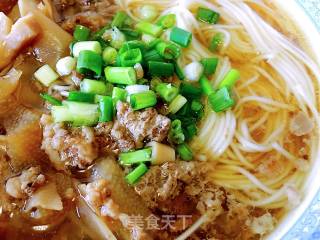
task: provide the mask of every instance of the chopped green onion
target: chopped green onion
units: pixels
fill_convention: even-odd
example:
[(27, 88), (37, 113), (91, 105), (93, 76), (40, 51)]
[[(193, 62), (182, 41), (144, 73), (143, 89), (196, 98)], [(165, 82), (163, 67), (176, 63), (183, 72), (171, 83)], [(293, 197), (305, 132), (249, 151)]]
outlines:
[(224, 87), (226, 87), (230, 90), (234, 85), (240, 78), (240, 73), (239, 71), (235, 69), (231, 69), (220, 83), (218, 87), (220, 89)]
[(80, 54), (81, 51), (88, 50), (96, 53), (100, 55), (102, 53), (102, 49), (101, 44), (97, 41), (80, 41), (82, 42), (78, 42), (73, 45), (73, 53), (74, 57), (78, 58)]
[(100, 100), (99, 105), (100, 113), (99, 122), (108, 122), (113, 120), (113, 109), (114, 109), (113, 105), (113, 101), (111, 97), (109, 96), (105, 96)]
[(170, 40), (180, 45), (181, 46), (186, 48), (187, 47), (190, 45), (192, 38), (192, 33), (189, 32), (177, 27), (174, 27), (171, 32), (170, 36)]
[(161, 27), (157, 25), (151, 24), (153, 23), (146, 22), (142, 21), (144, 22), (140, 22), (135, 26), (137, 30), (143, 33), (145, 33), (151, 35), (155, 37), (159, 37), (162, 33), (163, 31), (162, 27)]
[(219, 59), (217, 58), (205, 58), (201, 60), (201, 64), (203, 65), (204, 69), (204, 74), (207, 76), (209, 76), (215, 73), (218, 63)]
[(70, 75), (75, 68), (76, 66), (76, 60), (73, 58), (69, 56), (62, 58), (56, 63), (56, 67), (57, 71), (60, 76), (66, 76)]
[(222, 46), (224, 41), (224, 35), (221, 33), (216, 33), (213, 37), (210, 43), (209, 48), (210, 50), (214, 52), (219, 50)]
[(182, 160), (189, 161), (193, 159), (193, 155), (192, 151), (188, 145), (184, 143), (177, 146), (177, 151), (179, 155)]
[(151, 49), (153, 50), (150, 50), (144, 54), (144, 61), (147, 62), (152, 61), (159, 62), (163, 62), (164, 60), (161, 55), (160, 55), (156, 49)]
[(68, 122), (73, 122), (73, 116), (70, 112), (67, 106), (52, 106), (51, 110), (51, 114), (55, 123)]
[(120, 100), (120, 101), (124, 101), (126, 100), (127, 92), (126, 90), (118, 87), (115, 87), (113, 88), (112, 97), (115, 101), (116, 102)]
[(98, 105), (97, 104), (93, 104), (78, 102), (68, 101), (64, 101), (62, 105), (67, 106), (68, 110), (68, 111), (72, 117), (72, 122), (74, 126), (91, 126), (95, 124), (97, 124), (99, 117)]
[(81, 92), (73, 91), (69, 93), (68, 98), (69, 101), (80, 102), (94, 103), (95, 99), (95, 95), (92, 93), (87, 93)]
[(125, 21), (128, 17), (128, 15), (123, 11), (118, 11), (115, 15), (111, 23), (112, 28), (113, 27), (116, 27), (121, 28), (125, 22)]
[(202, 92), (201, 88), (193, 86), (193, 85), (186, 83), (182, 83), (180, 86), (180, 94), (188, 98), (200, 98), (202, 94)]
[(125, 43), (126, 39), (125, 35), (116, 27), (113, 27), (112, 30), (112, 35), (111, 33), (112, 39), (110, 43), (111, 46), (117, 49), (120, 49), (124, 43)]
[(186, 141), (188, 141), (192, 139), (195, 135), (197, 135), (198, 130), (195, 123), (193, 123), (191, 124), (186, 127), (185, 126), (184, 133)]
[(163, 40), (159, 38), (155, 38), (152, 42), (149, 43), (148, 48), (149, 50), (154, 49), (157, 45), (158, 44), (163, 41)]
[(106, 47), (103, 52), (102, 55), (102, 57), (105, 63), (108, 64), (114, 64), (116, 60), (118, 54), (116, 49), (111, 47)]
[(106, 31), (110, 29), (110, 25), (108, 23), (108, 25), (102, 28), (96, 32), (92, 35), (91, 40), (98, 41), (102, 39), (102, 37)]
[(172, 59), (176, 59), (181, 55), (181, 51), (180, 47), (175, 44), (171, 43), (163, 42), (161, 42), (156, 45), (156, 49), (158, 52), (163, 58), (171, 60)]
[(169, 77), (173, 75), (174, 73), (174, 65), (171, 63), (159, 62), (153, 61), (149, 61), (148, 64), (149, 69), (149, 73), (153, 76), (158, 76)]
[(145, 162), (151, 161), (152, 148), (146, 148), (144, 149), (143, 149), (131, 152), (121, 153), (119, 156), (119, 161), (121, 165), (130, 165)]
[(157, 18), (158, 14), (158, 12), (155, 6), (151, 5), (143, 5), (139, 10), (140, 15), (139, 13), (141, 19), (145, 21), (151, 22), (152, 21), (156, 18)]
[(137, 167), (125, 177), (126, 181), (131, 185), (132, 185), (139, 181), (140, 178), (148, 171), (148, 167), (143, 163), (142, 163)]
[(130, 67), (107, 67), (106, 66), (105, 71), (106, 80), (110, 82), (115, 84), (132, 85), (136, 83), (136, 74), (134, 68)]
[(174, 114), (178, 112), (187, 102), (187, 99), (181, 95), (178, 95), (170, 104), (168, 108), (169, 113)]
[(200, 78), (199, 82), (203, 92), (205, 94), (208, 96), (212, 93), (214, 92), (213, 88), (211, 84), (207, 78), (204, 75)]
[(176, 15), (174, 14), (163, 15), (157, 22), (157, 25), (159, 25), (163, 27), (165, 29), (171, 28), (175, 25), (176, 21)]
[(143, 92), (149, 91), (150, 87), (147, 85), (130, 85), (126, 87), (126, 92), (127, 90), (128, 95), (130, 95)]
[(180, 144), (184, 142), (185, 141), (185, 137), (183, 133), (182, 128), (181, 121), (178, 119), (174, 119), (176, 120), (172, 121), (168, 136), (170, 143), (176, 144)]
[(88, 39), (90, 35), (90, 29), (84, 26), (80, 25), (76, 25), (73, 35), (74, 39), (77, 41), (84, 41), (88, 40)]
[(167, 102), (171, 102), (178, 94), (179, 92), (178, 88), (175, 87), (170, 84), (161, 83), (156, 86), (156, 91), (160, 96), (163, 99)]
[(103, 62), (101, 55), (98, 54), (92, 51), (85, 50), (80, 52), (79, 57), (77, 63), (77, 71), (82, 74), (84, 74), (90, 71), (94, 72), (97, 76), (101, 76), (102, 70), (102, 60)]
[(120, 30), (125, 36), (128, 41), (135, 40), (139, 39), (141, 37), (141, 33), (135, 30), (128, 28), (120, 28)]
[(216, 24), (218, 22), (220, 15), (220, 14), (207, 8), (199, 7), (198, 10), (197, 15), (197, 19), (203, 22), (209, 23), (212, 24)]
[(143, 59), (141, 51), (139, 48), (135, 48), (137, 49), (131, 49), (121, 54), (120, 57), (121, 66), (124, 67), (132, 67), (137, 63), (141, 63)]
[(156, 39), (156, 38), (148, 34), (142, 34), (142, 38), (141, 38), (144, 43), (149, 44)]
[(136, 48), (140, 49), (141, 52), (144, 52), (146, 48), (145, 44), (141, 41), (137, 40), (131, 40), (133, 41), (129, 41), (125, 42), (119, 51), (119, 54), (122, 54), (128, 51), (129, 50), (138, 49)]
[(175, 72), (177, 76), (180, 80), (184, 80), (185, 78), (184, 72), (183, 71), (179, 65), (178, 62), (176, 62), (174, 63), (175, 71)]
[(139, 80), (143, 79), (144, 75), (144, 70), (141, 64), (140, 63), (136, 63), (133, 67), (134, 67), (136, 74), (137, 79)]
[(191, 106), (191, 110), (194, 111), (199, 111), (203, 109), (203, 106), (200, 101), (196, 100), (192, 100)]
[(157, 102), (157, 97), (155, 93), (153, 91), (149, 90), (144, 92), (130, 95), (130, 103), (133, 110), (138, 110), (146, 108), (155, 106)]
[(62, 102), (59, 100), (50, 95), (42, 93), (39, 95), (46, 101), (55, 106), (62, 106)]
[(210, 94), (208, 99), (210, 104), (211, 104), (212, 109), (216, 112), (220, 112), (224, 111), (233, 106), (234, 106), (235, 102), (231, 97), (229, 92), (227, 88), (225, 87), (223, 87), (215, 93), (212, 93)]
[(38, 69), (34, 74), (35, 78), (43, 84), (44, 86), (49, 87), (51, 83), (52, 83), (58, 79), (59, 77), (59, 75), (47, 64)]
[(194, 61), (184, 67), (184, 73), (187, 79), (187, 80), (195, 82), (199, 81), (199, 80), (203, 73), (204, 69), (201, 63), (196, 61)]
[(101, 81), (86, 79), (85, 79), (81, 82), (80, 86), (81, 92), (87, 93), (91, 93), (101, 95), (107, 95), (108, 91), (107, 87), (105, 83)]

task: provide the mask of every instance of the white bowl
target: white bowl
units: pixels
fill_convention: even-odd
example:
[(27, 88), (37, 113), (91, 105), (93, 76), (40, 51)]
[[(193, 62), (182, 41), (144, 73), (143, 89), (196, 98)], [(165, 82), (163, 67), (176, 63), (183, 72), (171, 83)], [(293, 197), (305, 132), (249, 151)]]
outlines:
[[(267, 239), (272, 240), (295, 240), (320, 239), (320, 156), (320, 150), (318, 150), (317, 159), (313, 160), (311, 171), (307, 177), (303, 190), (303, 196), (301, 204), (295, 209), (288, 213), (286, 217), (281, 221), (276, 229)], [(314, 58), (320, 69), (320, 35), (319, 31), (320, 27), (320, 0), (272, 0), (276, 6), (288, 16), (294, 23), (297, 26), (299, 35), (304, 37), (298, 38), (299, 44)]]

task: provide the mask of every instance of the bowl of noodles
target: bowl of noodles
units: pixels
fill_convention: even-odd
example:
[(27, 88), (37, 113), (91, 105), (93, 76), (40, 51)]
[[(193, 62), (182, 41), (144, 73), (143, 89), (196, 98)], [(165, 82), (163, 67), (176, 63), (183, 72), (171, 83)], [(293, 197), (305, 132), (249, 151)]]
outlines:
[(73, 0), (5, 0), (0, 3), (0, 194), (0, 238), (5, 240), (34, 239), (70, 240), (105, 239), (143, 240), (147, 239), (176, 240), (195, 239), (305, 239), (318, 236), (316, 232), (320, 184), (320, 142), (319, 137), (320, 115), (320, 34), (317, 25), (317, 4), (312, 1), (292, 1), (289, 5), (283, 1), (209, 0)]

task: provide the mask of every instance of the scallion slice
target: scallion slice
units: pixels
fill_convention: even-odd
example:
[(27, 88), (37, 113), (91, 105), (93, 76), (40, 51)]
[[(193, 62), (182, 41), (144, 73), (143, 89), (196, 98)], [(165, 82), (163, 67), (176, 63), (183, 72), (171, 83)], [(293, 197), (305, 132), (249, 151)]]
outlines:
[(130, 103), (133, 110), (138, 110), (146, 108), (155, 106), (157, 102), (157, 97), (155, 93), (153, 91), (149, 90), (149, 91), (144, 92), (130, 95)]
[(82, 74), (88, 73), (90, 71), (94, 72), (97, 76), (101, 76), (102, 70), (102, 60), (103, 62), (101, 55), (100, 55), (95, 52), (87, 50), (85, 50), (80, 52), (77, 63), (77, 71)]
[(142, 163), (137, 167), (125, 177), (126, 181), (131, 185), (132, 185), (139, 181), (140, 178), (148, 171), (148, 167), (143, 163)]
[(112, 98), (109, 96), (105, 96), (99, 101), (99, 105), (100, 113), (99, 122), (108, 122), (113, 120), (113, 110), (114, 112), (113, 102)]
[(210, 43), (209, 48), (210, 50), (214, 52), (219, 50), (222, 46), (224, 42), (224, 35), (221, 33), (216, 33), (213, 37)]
[(127, 96), (127, 91), (124, 89), (118, 87), (114, 87), (113, 90), (112, 95), (112, 99), (116, 102), (120, 100), (121, 101), (125, 101)]
[(192, 38), (192, 33), (189, 32), (183, 29), (176, 27), (174, 27), (171, 32), (170, 36), (170, 40), (180, 45), (181, 46), (186, 48), (187, 47), (190, 45)]
[(204, 68), (204, 74), (207, 76), (209, 76), (215, 73), (219, 60), (218, 58), (205, 58), (200, 61)]
[(73, 122), (73, 116), (70, 112), (67, 106), (52, 106), (51, 110), (51, 114), (55, 123), (68, 122)]
[(146, 48), (145, 44), (143, 44), (145, 43), (139, 40), (131, 40), (133, 41), (128, 41), (124, 43), (119, 51), (119, 54), (123, 54), (125, 52), (129, 50), (138, 49), (136, 48), (140, 49), (141, 52), (144, 52)]
[(173, 43), (169, 43), (165, 42), (162, 41), (156, 45), (156, 49), (158, 52), (163, 58), (171, 60), (171, 59), (175, 59), (179, 58), (181, 54), (181, 50), (180, 47)]
[(202, 94), (202, 92), (201, 88), (194, 86), (191, 84), (186, 83), (182, 83), (180, 86), (180, 94), (188, 98), (200, 98)]
[(218, 22), (220, 15), (220, 14), (214, 11), (207, 8), (199, 7), (198, 10), (197, 15), (197, 19), (200, 21), (205, 22), (211, 24), (216, 24)]
[(110, 83), (127, 85), (131, 85), (136, 83), (136, 75), (135, 71), (133, 67), (107, 67), (106, 66), (105, 71), (106, 80), (110, 82)]
[(119, 156), (119, 161), (121, 165), (130, 165), (145, 162), (151, 161), (152, 148), (146, 148), (144, 149), (143, 149), (131, 152), (121, 153)]
[(165, 101), (170, 103), (178, 94), (179, 92), (178, 88), (175, 87), (170, 84), (162, 83), (161, 83), (156, 86), (156, 91), (160, 96)]
[(149, 61), (148, 64), (149, 69), (149, 73), (153, 76), (158, 76), (169, 77), (173, 75), (174, 73), (174, 65), (171, 63), (159, 62), (153, 61)]
[(70, 101), (79, 102), (94, 103), (95, 99), (95, 94), (91, 93), (86, 93), (82, 92), (72, 91), (73, 92), (69, 92), (68, 99)]
[(157, 22), (157, 25), (159, 25), (163, 27), (165, 29), (171, 28), (175, 25), (176, 21), (176, 15), (174, 14), (163, 15)]
[(227, 88), (225, 87), (224, 87), (217, 91), (218, 92), (212, 93), (210, 94), (208, 99), (210, 104), (212, 108), (215, 112), (221, 112), (226, 110), (233, 106), (234, 106), (235, 102), (231, 97), (229, 92)]
[(160, 55), (156, 49), (151, 49), (153, 50), (150, 50), (144, 54), (144, 61), (147, 62), (152, 61), (159, 62), (163, 62), (164, 60), (164, 58)]
[(55, 106), (62, 106), (62, 102), (59, 100), (48, 94), (42, 93), (39, 95), (46, 101)]
[(174, 63), (175, 73), (180, 80), (184, 80), (185, 79), (185, 75), (183, 71), (179, 65), (178, 62), (176, 62)]
[(101, 44), (97, 41), (80, 41), (82, 42), (78, 42), (73, 45), (73, 53), (74, 57), (78, 58), (80, 54), (81, 51), (88, 50), (96, 53), (100, 55), (102, 53), (102, 49)]
[(76, 25), (73, 35), (73, 36), (76, 41), (85, 41), (89, 39), (90, 33), (91, 32), (90, 29), (84, 26), (80, 25)]
[(235, 69), (231, 69), (220, 83), (218, 86), (219, 89), (226, 87), (227, 88), (230, 90), (234, 85), (240, 78), (240, 73), (239, 71)]
[(114, 64), (116, 60), (118, 54), (116, 49), (111, 47), (106, 47), (103, 51), (102, 57), (103, 59), (106, 64)]
[(66, 106), (68, 109), (68, 115), (69, 113), (71, 117), (72, 115), (72, 122), (74, 126), (91, 126), (98, 123), (99, 116), (98, 105), (96, 104), (92, 104), (79, 102), (69, 101), (64, 101), (62, 106)]
[(108, 94), (108, 90), (106, 85), (104, 82), (95, 80), (87, 79), (85, 79), (81, 82), (80, 87), (81, 92), (87, 93), (91, 93), (101, 95), (106, 95)]
[(141, 63), (143, 59), (141, 51), (139, 48), (135, 48), (137, 49), (131, 49), (121, 54), (120, 57), (121, 66), (124, 67), (133, 67), (135, 64), (140, 63)]
[(181, 144), (177, 146), (177, 150), (178, 154), (182, 160), (188, 161), (192, 160), (193, 156), (192, 150), (190, 148), (187, 144), (183, 143), (184, 144)]
[(178, 112), (187, 102), (187, 99), (181, 95), (178, 95), (178, 96), (174, 98), (174, 99), (170, 104), (168, 108), (169, 113), (174, 114)]
[(151, 23), (142, 21), (143, 22), (140, 22), (135, 26), (137, 30), (143, 33), (149, 34), (155, 37), (159, 37), (162, 33), (163, 31), (162, 27), (159, 26)]
[(116, 27), (121, 28), (124, 24), (126, 20), (128, 17), (128, 15), (123, 11), (118, 11), (115, 15), (111, 23), (112, 28), (113, 27)]
[(205, 94), (208, 96), (212, 93), (214, 92), (213, 88), (208, 79), (203, 75), (200, 79), (199, 82), (203, 92)]

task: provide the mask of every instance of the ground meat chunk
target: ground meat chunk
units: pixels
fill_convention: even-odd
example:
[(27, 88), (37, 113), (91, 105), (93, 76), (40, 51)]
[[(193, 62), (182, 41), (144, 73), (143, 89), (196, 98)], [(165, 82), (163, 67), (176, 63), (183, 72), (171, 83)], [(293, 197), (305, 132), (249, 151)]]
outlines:
[(86, 185), (85, 184), (84, 191), (86, 196), (85, 197), (86, 201), (92, 206), (98, 208), (99, 208), (104, 204), (108, 197), (110, 197), (111, 193), (108, 187), (108, 183), (106, 180), (102, 179), (100, 179)]
[(110, 122), (106, 123), (99, 123), (95, 128), (96, 140), (98, 144), (100, 152), (100, 153), (105, 154), (112, 153), (117, 155), (121, 152), (126, 152), (135, 148), (135, 143), (132, 138), (130, 134), (124, 126), (120, 125), (118, 121), (114, 123)]
[(20, 199), (29, 196), (38, 188), (44, 184), (46, 179), (44, 175), (40, 173), (40, 168), (38, 167), (32, 167), (28, 169), (23, 171), (19, 176), (8, 179), (6, 183), (6, 192), (11, 196)]
[(167, 137), (170, 126), (170, 119), (157, 113), (156, 109), (150, 108), (143, 111), (133, 111), (131, 107), (127, 103), (123, 103), (119, 101), (117, 104), (117, 118), (120, 124), (126, 127), (130, 132), (134, 139), (137, 148), (142, 147), (144, 141), (154, 141), (161, 142)]
[(165, 202), (166, 200), (175, 199), (181, 192), (184, 183), (189, 183), (192, 179), (197, 173), (194, 162), (174, 162), (166, 163), (161, 166), (157, 166), (151, 167), (147, 173), (139, 182), (135, 187), (135, 191), (141, 196), (146, 203), (148, 207), (153, 208), (159, 207), (160, 202)]
[(64, 169), (65, 165), (78, 168), (83, 169), (87, 167), (92, 164), (94, 160), (98, 157), (98, 148), (95, 143), (95, 138), (94, 133), (92, 128), (86, 127), (69, 129), (60, 123), (54, 123), (51, 117), (47, 115), (43, 115), (40, 121), (43, 128), (43, 134), (42, 149), (46, 152), (56, 168), (61, 170)]
[(80, 24), (88, 27), (95, 31), (105, 26), (112, 17), (116, 11), (118, 7), (114, 2), (114, 0), (53, 0), (53, 3), (56, 8), (58, 14), (57, 21), (64, 29), (72, 33), (76, 24)]

